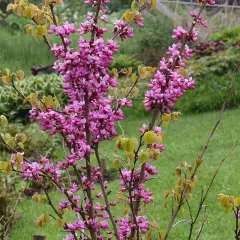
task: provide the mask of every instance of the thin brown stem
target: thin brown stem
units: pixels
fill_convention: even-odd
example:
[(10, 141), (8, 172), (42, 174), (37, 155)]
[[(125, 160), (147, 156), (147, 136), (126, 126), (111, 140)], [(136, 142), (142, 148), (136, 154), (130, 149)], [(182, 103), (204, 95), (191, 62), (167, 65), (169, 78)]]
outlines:
[[(98, 0), (97, 2), (97, 6), (96, 13), (94, 19), (94, 25), (97, 25), (98, 21), (99, 13), (101, 9), (101, 4), (102, 0)], [(91, 32), (91, 36), (90, 45), (91, 47), (94, 42), (95, 35), (96, 31), (96, 27), (94, 26), (93, 25), (93, 30)]]
[[(56, 26), (57, 24), (58, 26), (57, 21), (54, 11), (54, 5), (55, 4), (51, 3), (49, 5), (52, 16), (53, 22)], [(67, 52), (67, 46), (63, 36), (60, 34), (60, 36), (62, 43), (64, 47), (64, 51)]]
[(13, 82), (9, 85), (12, 86), (15, 91), (19, 93), (22, 98), (25, 99), (25, 97), (23, 93), (18, 89), (16, 87), (14, 84), (14, 81), (11, 81)]
[[(117, 228), (116, 223), (113, 216), (110, 208), (110, 204), (108, 199), (108, 195), (107, 195), (105, 187), (104, 188), (103, 175), (100, 179), (100, 184), (106, 206), (106, 210), (108, 214), (113, 227), (115, 236), (117, 240), (121, 240), (120, 239)], [(98, 147), (98, 143), (95, 148), (95, 153), (98, 164), (101, 172), (102, 172), (103, 169), (102, 168), (101, 160), (99, 154)]]
[[(128, 98), (132, 92), (134, 88), (137, 84), (139, 80), (139, 77), (137, 77), (134, 83), (128, 92), (125, 96), (125, 98)], [(121, 102), (118, 102), (115, 110), (113, 111), (116, 112), (117, 112), (121, 106), (120, 103)]]
[(197, 235), (196, 240), (198, 240), (201, 234), (206, 221), (206, 215), (207, 207), (205, 206), (204, 214), (203, 218), (202, 223), (199, 230)]
[[(86, 118), (85, 128), (87, 144), (90, 146), (91, 142), (90, 138), (89, 121), (89, 101), (88, 94), (86, 91), (85, 96), (85, 120)], [(91, 206), (89, 210), (89, 215), (91, 219), (94, 219), (94, 211), (92, 195), (91, 190), (88, 186), (86, 189), (86, 191), (89, 202)], [(87, 154), (85, 158), (86, 158), (86, 162), (87, 176), (88, 182), (91, 183), (92, 181), (92, 171), (91, 167), (90, 154)], [(89, 229), (92, 239), (92, 240), (96, 240), (96, 234), (95, 230), (91, 228), (92, 229)]]
[(51, 43), (50, 42), (46, 35), (43, 35), (43, 39), (44, 41), (47, 45), (50, 50), (52, 49)]
[(62, 219), (63, 218), (61, 213), (59, 212), (58, 211), (54, 205), (49, 195), (47, 188), (42, 185), (41, 185), (47, 197), (48, 201), (48, 203), (50, 206), (54, 211), (57, 215), (58, 217)]

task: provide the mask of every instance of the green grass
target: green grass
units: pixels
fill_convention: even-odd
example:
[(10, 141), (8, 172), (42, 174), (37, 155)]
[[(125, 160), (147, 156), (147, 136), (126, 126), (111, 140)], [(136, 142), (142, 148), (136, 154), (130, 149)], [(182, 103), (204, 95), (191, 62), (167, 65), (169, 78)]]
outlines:
[[(154, 206), (147, 206), (146, 213), (150, 220), (154, 220), (159, 223), (161, 230), (165, 229), (170, 218), (171, 210), (163, 208), (163, 191), (170, 188), (174, 185), (176, 178), (174, 170), (181, 162), (186, 161), (192, 164), (201, 150), (211, 129), (217, 118), (217, 112), (192, 115), (184, 115), (177, 121), (172, 122), (168, 125), (164, 126), (165, 138), (164, 144), (166, 149), (162, 154), (158, 161), (153, 163), (157, 165), (159, 172), (159, 178), (148, 182), (148, 184), (154, 194), (155, 201)], [(228, 239), (234, 239), (234, 219), (232, 215), (225, 215), (221, 210), (217, 200), (217, 194), (222, 193), (232, 195), (240, 195), (239, 188), (239, 160), (240, 148), (238, 143), (235, 149), (228, 158), (222, 167), (211, 190), (206, 203), (209, 206), (207, 214), (207, 221), (202, 234), (201, 239), (211, 240)], [(223, 119), (213, 138), (205, 155), (203, 164), (201, 168), (203, 173), (198, 175), (197, 186), (193, 194), (192, 208), (195, 213), (200, 196), (201, 189), (207, 186), (220, 162), (232, 146), (239, 138), (239, 133), (240, 125), (239, 121), (240, 109), (229, 110), (224, 113)], [(34, 220), (44, 212), (52, 212), (49, 206), (45, 205), (39, 205), (29, 199), (25, 198), (18, 207), (22, 212), (22, 217), (20, 221), (14, 224), (11, 235), (11, 240), (16, 240), (23, 239), (30, 240), (33, 233), (46, 233), (48, 240), (57, 240), (62, 239), (63, 233), (55, 227), (54, 222), (40, 230), (35, 225)], [(129, 118), (122, 123), (126, 135), (130, 137), (136, 135), (140, 126), (144, 122), (148, 122), (149, 118)], [(180, 223), (172, 231), (169, 239), (187, 239), (187, 235), (189, 227), (186, 223)], [(113, 159), (112, 153), (114, 146), (114, 142), (105, 142), (101, 148), (101, 152), (109, 158)], [(114, 198), (116, 192), (119, 191), (118, 181), (110, 182), (110, 187), (113, 191), (110, 198)], [(186, 211), (178, 216), (178, 220), (189, 219), (189, 215), (187, 209)], [(193, 236), (195, 236), (203, 218), (201, 214)], [(61, 197), (57, 192), (51, 192), (55, 202)], [(119, 214), (122, 210), (123, 206), (119, 205), (115, 209)], [(159, 239), (154, 237), (153, 239)]]
[(52, 64), (54, 59), (52, 54), (49, 50), (47, 46), (42, 39), (39, 39), (39, 43), (35, 41), (32, 37), (28, 36), (25, 32), (19, 32), (17, 31), (12, 34), (6, 28), (1, 28), (0, 33), (1, 34), (0, 47), (1, 51), (0, 56), (0, 70), (3, 70), (4, 68), (8, 68), (12, 71), (16, 71), (22, 69), (28, 76), (31, 72), (31, 67), (34, 65), (40, 65), (47, 66)]

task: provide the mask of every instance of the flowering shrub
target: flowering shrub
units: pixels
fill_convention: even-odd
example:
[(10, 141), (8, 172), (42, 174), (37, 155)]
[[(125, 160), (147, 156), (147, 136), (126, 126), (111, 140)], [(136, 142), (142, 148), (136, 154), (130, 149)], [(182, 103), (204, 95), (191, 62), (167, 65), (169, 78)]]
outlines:
[[(153, 225), (142, 212), (143, 206), (153, 203), (153, 197), (150, 189), (145, 187), (145, 183), (158, 173), (154, 163), (164, 150), (163, 142), (164, 134), (160, 126), (162, 122), (167, 122), (171, 119), (175, 120), (181, 115), (177, 112), (173, 112), (174, 104), (187, 90), (194, 89), (194, 80), (185, 72), (186, 63), (191, 59), (192, 51), (187, 44), (197, 40), (198, 32), (194, 27), (198, 24), (206, 26), (206, 22), (202, 20), (201, 12), (208, 3), (212, 5), (214, 1), (198, 1), (201, 7), (197, 13), (191, 13), (193, 20), (191, 28), (188, 32), (180, 26), (173, 31), (173, 37), (177, 42), (170, 46), (166, 57), (161, 59), (159, 69), (155, 70), (151, 67), (139, 66), (137, 74), (133, 73), (131, 68), (121, 70), (127, 77), (131, 76), (134, 82), (124, 98), (108, 95), (117, 87), (119, 70), (110, 71), (109, 67), (114, 55), (119, 49), (116, 38), (123, 40), (134, 37), (134, 24), (142, 28), (144, 24), (143, 11), (155, 9), (157, 2), (153, 0), (149, 1), (143, 0), (132, 2), (130, 11), (126, 11), (121, 19), (117, 21), (113, 29), (113, 38), (107, 41), (102, 40), (107, 29), (101, 27), (101, 22), (108, 22), (106, 14), (110, 0), (85, 0), (85, 4), (91, 4), (96, 13), (88, 12), (86, 21), (80, 24), (80, 28), (76, 28), (72, 23), (67, 22), (62, 25), (58, 25), (58, 20), (54, 13), (54, 6), (62, 2), (48, 0), (42, 9), (25, 1), (21, 0), (7, 6), (9, 10), (13, 9), (15, 13), (34, 20), (36, 25), (26, 25), (27, 32), (35, 38), (42, 37), (56, 57), (54, 67), (64, 78), (63, 92), (68, 96), (68, 103), (61, 107), (56, 97), (50, 96), (41, 96), (36, 92), (27, 97), (15, 87), (14, 81), (23, 80), (24, 76), (22, 71), (10, 72), (7, 68), (2, 78), (4, 83), (13, 87), (32, 107), (30, 114), (31, 119), (40, 123), (42, 131), (47, 131), (50, 136), (58, 134), (63, 138), (64, 148), (68, 148), (65, 159), (54, 164), (45, 156), (34, 162), (27, 161), (23, 152), (14, 150), (16, 146), (24, 147), (25, 137), (14, 137), (9, 134), (0, 134), (0, 140), (13, 151), (10, 162), (1, 162), (1, 167), (5, 172), (18, 171), (25, 181), (34, 181), (41, 185), (44, 190), (48, 204), (52, 207), (55, 213), (54, 218), (58, 226), (63, 227), (64, 231), (68, 233), (65, 240), (78, 239), (140, 239), (142, 235), (150, 236)], [(117, 135), (115, 124), (124, 118), (123, 107), (132, 107), (132, 103), (128, 98), (140, 79), (143, 79), (150, 75), (154, 75), (148, 85), (149, 89), (145, 94), (144, 104), (146, 111), (154, 112), (150, 124), (144, 123), (140, 130), (140, 139), (123, 136), (116, 137), (116, 145), (121, 154), (115, 153), (114, 167), (119, 171), (121, 191), (118, 194), (118, 201), (110, 201), (108, 197), (111, 191), (108, 186), (108, 182), (103, 180), (102, 173), (102, 165), (99, 152), (99, 146), (102, 140), (108, 140)], [(194, 188), (197, 170), (201, 163), (205, 151), (216, 126), (212, 132), (202, 152), (198, 157), (194, 168), (185, 162), (175, 169), (179, 179), (176, 187), (165, 192), (165, 199), (171, 192), (172, 197), (177, 203), (177, 207), (165, 232), (160, 234), (160, 239), (167, 239), (175, 219), (186, 200), (190, 201), (190, 194)], [(48, 184), (53, 184), (62, 193), (63, 197), (58, 206), (54, 205), (48, 193)], [(73, 170), (78, 179), (77, 183), (64, 184), (62, 179), (66, 170)], [(122, 202), (127, 206), (127, 213), (123, 216), (113, 216), (114, 207)], [(62, 45), (51, 44), (47, 37), (47, 27), (51, 23), (48, 33), (61, 37)], [(71, 48), (70, 34), (80, 34), (77, 51)], [(37, 225), (41, 227), (49, 222), (49, 214), (43, 213), (37, 220)], [(73, 222), (69, 222), (63, 217), (67, 210), (71, 210), (77, 218)], [(2, 115), (0, 119), (3, 127), (7, 125), (7, 119)], [(43, 196), (36, 193), (32, 198), (37, 201), (41, 200)], [(93, 156), (94, 154), (98, 165), (94, 165)], [(184, 172), (188, 168), (190, 177)], [(97, 181), (100, 185), (101, 191), (96, 186)], [(87, 34), (88, 38), (83, 36)]]

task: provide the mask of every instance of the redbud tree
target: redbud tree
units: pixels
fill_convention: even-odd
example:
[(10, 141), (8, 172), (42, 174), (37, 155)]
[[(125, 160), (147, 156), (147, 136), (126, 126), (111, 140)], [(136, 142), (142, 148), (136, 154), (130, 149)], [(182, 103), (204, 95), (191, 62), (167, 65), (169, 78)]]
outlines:
[[(56, 134), (61, 136), (67, 149), (65, 158), (53, 164), (45, 155), (33, 162), (25, 158), (23, 149), (26, 138), (25, 134), (20, 133), (15, 136), (1, 133), (0, 139), (12, 152), (10, 161), (0, 163), (0, 168), (6, 172), (14, 171), (19, 173), (24, 181), (33, 181), (42, 186), (44, 194), (34, 194), (33, 199), (37, 201), (46, 200), (56, 214), (50, 215), (44, 212), (37, 220), (37, 225), (41, 227), (53, 218), (56, 222), (67, 234), (64, 240), (91, 239), (141, 239), (145, 235), (147, 239), (151, 239), (151, 230), (157, 226), (156, 222), (150, 223), (142, 208), (153, 202), (153, 194), (150, 189), (146, 187), (145, 183), (159, 173), (153, 164), (164, 150), (163, 140), (164, 134), (161, 127), (162, 123), (179, 117), (180, 113), (174, 111), (174, 104), (186, 91), (195, 89), (193, 78), (187, 74), (186, 65), (191, 58), (193, 52), (188, 44), (196, 41), (199, 34), (195, 26), (207, 27), (207, 23), (201, 15), (206, 5), (214, 5), (214, 0), (196, 0), (199, 4), (199, 11), (190, 13), (192, 20), (191, 28), (187, 31), (180, 26), (173, 30), (172, 38), (177, 41), (168, 50), (165, 56), (160, 61), (160, 65), (158, 69), (148, 66), (139, 66), (138, 73), (133, 73), (131, 68), (125, 69), (110, 69), (110, 64), (120, 47), (117, 42), (118, 38), (123, 40), (134, 37), (134, 27), (144, 27), (144, 11), (150, 11), (156, 7), (156, 0), (134, 0), (131, 4), (131, 10), (126, 11), (116, 23), (112, 31), (112, 39), (104, 40), (104, 34), (109, 30), (101, 26), (108, 21), (107, 13), (110, 0), (85, 0), (84, 3), (92, 6), (92, 12), (88, 12), (86, 19), (78, 28), (72, 23), (66, 22), (60, 25), (54, 9), (58, 4), (62, 4), (61, 0), (46, 0), (45, 5), (41, 8), (24, 0), (16, 0), (8, 6), (8, 10), (32, 20), (32, 24), (25, 25), (27, 33), (37, 39), (42, 37), (56, 58), (53, 68), (63, 76), (64, 85), (63, 90), (68, 97), (68, 103), (62, 107), (54, 96), (41, 96), (36, 92), (27, 97), (17, 87), (16, 82), (24, 79), (24, 73), (20, 70), (14, 73), (7, 69), (2, 77), (3, 83), (11, 86), (23, 97), (25, 104), (31, 104), (30, 118), (34, 121), (38, 121), (42, 131), (46, 131), (51, 136)], [(194, 167), (184, 162), (175, 169), (178, 177), (176, 186), (164, 192), (165, 200), (170, 196), (177, 206), (173, 213), (166, 230), (159, 233), (159, 239), (167, 239), (176, 217), (185, 204), (189, 204), (195, 184), (197, 170), (203, 160), (203, 156), (216, 126), (212, 131), (202, 151), (198, 156)], [(151, 121), (142, 125), (139, 138), (129, 138), (125, 136), (118, 136), (116, 129), (116, 123), (124, 119), (123, 107), (133, 107), (129, 97), (140, 79), (144, 79), (151, 76), (144, 99), (145, 110), (152, 113)], [(110, 189), (102, 174), (103, 167), (99, 151), (99, 146), (103, 140), (110, 140), (116, 136), (116, 147), (121, 154), (113, 156), (113, 163), (119, 174), (120, 191), (114, 202), (109, 200)], [(128, 89), (124, 97), (120, 98), (112, 94), (118, 87), (118, 78), (120, 72), (133, 80), (133, 84)], [(48, 192), (48, 185), (54, 185), (63, 196), (58, 205), (54, 204)], [(67, 171), (75, 174), (77, 181), (73, 183), (66, 183), (63, 179)], [(61, 45), (51, 43), (48, 38), (48, 33), (60, 37)], [(123, 204), (127, 206), (127, 214), (118, 216), (115, 210)], [(77, 51), (72, 47), (71, 34), (79, 35)], [(65, 217), (66, 211), (72, 211), (76, 219), (70, 223)], [(7, 119), (1, 115), (1, 126), (7, 126)], [(197, 218), (203, 207), (203, 200), (199, 207)], [(195, 222), (191, 221), (190, 238)]]

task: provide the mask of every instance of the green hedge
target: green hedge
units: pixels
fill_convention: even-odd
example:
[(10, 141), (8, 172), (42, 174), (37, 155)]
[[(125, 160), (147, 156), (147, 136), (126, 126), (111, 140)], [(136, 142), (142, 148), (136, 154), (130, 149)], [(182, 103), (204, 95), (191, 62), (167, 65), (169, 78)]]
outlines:
[[(220, 108), (223, 102), (230, 84), (231, 79), (233, 71), (237, 65), (240, 59), (240, 48), (234, 48), (223, 52), (216, 53), (211, 56), (203, 57), (197, 60), (192, 60), (189, 70), (191, 74), (192, 74), (196, 84), (196, 88), (194, 91), (190, 91), (186, 92), (181, 100), (177, 102), (176, 108), (184, 112), (199, 112), (215, 110)], [(229, 99), (226, 106), (230, 108), (234, 107), (238, 107), (240, 104), (240, 73), (238, 72), (235, 77), (232, 92)]]
[[(37, 90), (40, 96), (47, 96), (49, 95), (56, 96), (61, 104), (66, 100), (66, 95), (63, 94), (62, 89), (63, 83), (61, 77), (54, 74), (50, 74), (48, 75), (44, 75), (34, 76), (27, 78), (20, 82), (16, 82), (17, 88), (23, 92), (25, 96), (29, 96), (29, 95)], [(29, 104), (23, 104), (23, 100), (21, 96), (17, 94), (15, 90), (12, 87), (4, 85), (4, 86), (0, 85), (0, 114), (4, 114), (11, 121), (23, 122), (27, 121), (28, 117), (28, 113), (31, 108)]]
[(211, 40), (216, 41), (218, 40), (227, 41), (227, 43), (232, 44), (230, 43), (234, 43), (240, 40), (240, 26), (232, 28), (228, 29), (225, 29), (217, 33), (211, 35)]

